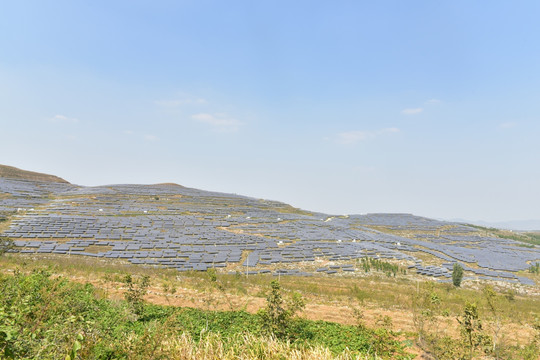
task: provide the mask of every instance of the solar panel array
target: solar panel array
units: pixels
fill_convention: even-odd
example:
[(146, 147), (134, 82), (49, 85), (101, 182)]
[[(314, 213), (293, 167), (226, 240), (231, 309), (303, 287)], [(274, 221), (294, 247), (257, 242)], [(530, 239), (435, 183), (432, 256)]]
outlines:
[[(514, 274), (529, 267), (530, 262), (540, 261), (540, 247), (527, 248), (512, 240), (481, 236), (480, 231), (462, 224), (451, 223), (405, 214), (377, 214), (338, 216), (300, 211), (282, 203), (229, 194), (203, 191), (170, 184), (152, 185), (118, 185), (91, 187), (0, 178), (0, 215), (10, 216), (12, 225), (1, 234), (15, 240), (16, 251), (23, 253), (61, 254), (126, 260), (134, 264), (169, 267), (180, 271), (205, 270), (211, 267), (240, 270), (249, 273), (271, 273), (275, 275), (307, 275), (315, 273), (354, 273), (359, 259), (366, 257), (397, 260), (407, 264), (419, 274), (441, 279), (450, 278), (452, 264), (459, 262), (469, 272), (478, 278), (531, 284), (531, 280)], [(428, 254), (438, 260), (438, 264), (424, 265), (419, 257)], [(413, 236), (398, 236), (405, 231)]]

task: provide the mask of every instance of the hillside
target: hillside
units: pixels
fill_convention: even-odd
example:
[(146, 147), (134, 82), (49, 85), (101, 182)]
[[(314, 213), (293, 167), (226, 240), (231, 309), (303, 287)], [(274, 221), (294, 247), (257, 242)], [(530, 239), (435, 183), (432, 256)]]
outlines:
[(14, 179), (41, 182), (68, 183), (67, 181), (59, 177), (52, 175), (44, 174), (36, 172), (28, 171), (19, 169), (15, 167), (3, 165), (0, 164), (0, 177)]
[(47, 182), (6, 177), (0, 184), (0, 215), (10, 218), (0, 235), (15, 239), (15, 251), (27, 254), (59, 254), (125, 260), (137, 265), (167, 267), (180, 271), (218, 269), (222, 272), (285, 275), (359, 275), (363, 267), (362, 263), (370, 259), (391, 263), (391, 272), (410, 272), (442, 282), (450, 282), (452, 266), (458, 262), (465, 270), (465, 280), (492, 280), (514, 285), (535, 285), (534, 281), (525, 270), (540, 259), (540, 246), (527, 244), (488, 229), (430, 219), (407, 214), (376, 214), (341, 216), (304, 211), (279, 202), (188, 188), (171, 184), (145, 185), (114, 185), (91, 187), (73, 185), (66, 182)]
[[(540, 247), (535, 236), (404, 214), (337, 215), (309, 212), (280, 202), (183, 187), (173, 184), (140, 185), (128, 184), (87, 187), (68, 183), (1, 177), (0, 188), (0, 238), (14, 240), (10, 255), (0, 257), (0, 280), (7, 291), (0, 294), (0, 303), (9, 326), (0, 330), (0, 351), (32, 357), (49, 338), (63, 338), (65, 342), (46, 351), (56, 358), (79, 348), (81, 357), (105, 358), (105, 354), (137, 358), (137, 354), (161, 353), (162, 358), (267, 358), (344, 359), (413, 358), (417, 353), (428, 359), (430, 353), (441, 359), (465, 358), (465, 351), (505, 358), (537, 359), (540, 328), (538, 321), (539, 272)], [(268, 338), (260, 312), (273, 299), (269, 283), (276, 278), (283, 290), (283, 304), (289, 306), (300, 299), (306, 303), (299, 317), (292, 320), (283, 339)], [(485, 329), (472, 329), (486, 342), (468, 350), (461, 322), (472, 303), (477, 309)], [(462, 289), (452, 286), (452, 265), (460, 264), (465, 271)], [(28, 331), (37, 326), (31, 314), (35, 311), (52, 320), (37, 323), (39, 330), (34, 339)], [(47, 294), (47, 301), (35, 297), (30, 312), (28, 303), (11, 300), (35, 294)], [(71, 314), (71, 304), (88, 312), (82, 317)], [(249, 353), (252, 342), (265, 354)], [(191, 357), (177, 353), (180, 348), (190, 350)], [(171, 346), (180, 338), (187, 343)], [(120, 342), (127, 337), (134, 342)]]

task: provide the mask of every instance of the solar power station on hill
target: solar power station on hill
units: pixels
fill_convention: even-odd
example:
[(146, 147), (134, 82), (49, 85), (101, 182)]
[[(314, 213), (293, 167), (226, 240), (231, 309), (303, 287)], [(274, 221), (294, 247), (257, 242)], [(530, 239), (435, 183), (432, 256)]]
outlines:
[[(282, 203), (235, 195), (203, 191), (170, 184), (150, 185), (119, 185), (92, 187), (77, 186), (68, 183), (0, 177), (0, 216), (10, 220), (10, 225), (0, 235), (13, 239), (16, 252), (31, 254), (60, 254), (125, 260), (134, 264), (168, 267), (182, 271), (221, 268), (225, 271), (241, 271), (248, 274), (265, 273), (284, 275), (341, 274), (362, 271), (358, 260), (367, 257), (400, 261), (419, 274), (450, 282), (453, 263), (459, 262), (472, 278), (487, 279), (533, 285), (532, 280), (515, 274), (529, 267), (532, 262), (540, 261), (540, 246), (525, 247), (513, 240), (482, 236), (483, 232), (465, 225), (434, 220), (406, 214), (378, 214), (335, 216), (298, 210)], [(429, 265), (423, 262), (427, 255), (432, 260)]]

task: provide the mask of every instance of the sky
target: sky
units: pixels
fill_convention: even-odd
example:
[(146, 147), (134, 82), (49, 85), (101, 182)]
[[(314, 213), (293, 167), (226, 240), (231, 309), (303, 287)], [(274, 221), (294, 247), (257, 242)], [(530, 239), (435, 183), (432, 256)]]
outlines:
[(0, 164), (57, 175), (79, 185), (172, 182), (191, 187), (281, 201), (304, 209), (334, 214), (355, 214), (379, 212), (402, 212), (435, 218), (498, 221), (540, 218), (540, 7), (539, 1), (288, 1), (157, 1), (32, 1), (0, 1)]

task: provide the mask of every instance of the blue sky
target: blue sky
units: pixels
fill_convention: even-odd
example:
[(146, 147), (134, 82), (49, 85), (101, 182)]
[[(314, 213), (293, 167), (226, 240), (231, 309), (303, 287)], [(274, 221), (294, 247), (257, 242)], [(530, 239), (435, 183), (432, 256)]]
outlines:
[(283, 201), (302, 208), (338, 214), (377, 212), (406, 212), (432, 217), (495, 221), (540, 218), (540, 21), (540, 3), (536, 1), (200, 1), (23, 1), (1, 2), (0, 8), (0, 163), (55, 174), (80, 185), (174, 182), (187, 186)]

